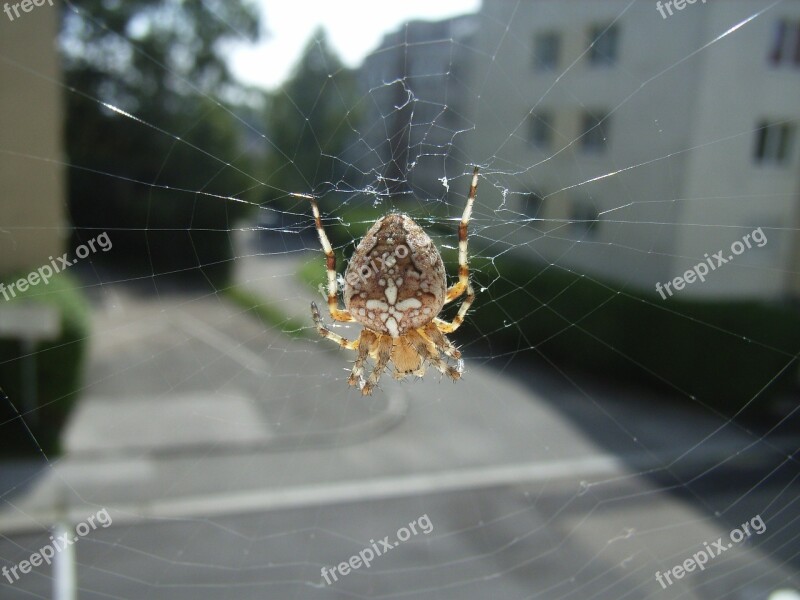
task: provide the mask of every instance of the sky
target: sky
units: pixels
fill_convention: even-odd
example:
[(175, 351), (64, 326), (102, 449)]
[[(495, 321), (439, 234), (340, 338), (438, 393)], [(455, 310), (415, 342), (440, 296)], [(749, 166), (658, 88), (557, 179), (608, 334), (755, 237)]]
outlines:
[(313, 32), (321, 25), (325, 30), (331, 45), (347, 66), (357, 66), (367, 54), (376, 48), (385, 34), (395, 30), (404, 22), (415, 19), (436, 20), (478, 11), (481, 0), (402, 0), (398, 3), (384, 0), (347, 0), (336, 2), (329, 0), (259, 0), (267, 33), (256, 46), (242, 45), (235, 48), (231, 55), (231, 66), (237, 78), (246, 83), (273, 89), (285, 80)]

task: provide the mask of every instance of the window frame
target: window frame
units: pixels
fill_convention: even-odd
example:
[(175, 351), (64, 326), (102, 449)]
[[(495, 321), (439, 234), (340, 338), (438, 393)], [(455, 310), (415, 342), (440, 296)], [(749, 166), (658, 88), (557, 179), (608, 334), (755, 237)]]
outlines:
[(610, 125), (610, 115), (608, 111), (595, 111), (585, 110), (581, 112), (580, 147), (582, 153), (589, 155), (601, 155), (607, 152), (610, 146), (610, 136), (609, 131)]
[(796, 19), (786, 17), (775, 20), (771, 46), (768, 56), (768, 60), (771, 65), (776, 68), (784, 66), (800, 68), (800, 19)]
[(620, 52), (619, 53), (621, 35), (620, 28), (617, 23), (590, 25), (588, 31), (588, 41), (587, 57), (588, 63), (591, 68), (609, 68), (618, 64)]
[(795, 124), (787, 121), (772, 121), (761, 118), (755, 131), (753, 151), (753, 162), (759, 166), (785, 166), (791, 162), (797, 129)]
[(601, 220), (599, 211), (596, 207), (596, 203), (589, 198), (583, 200), (575, 201), (571, 203), (569, 220), (571, 225), (572, 232), (576, 234), (582, 234), (583, 238), (595, 239), (598, 237)]
[(530, 113), (528, 117), (528, 121), (527, 142), (529, 147), (542, 150), (548, 150), (552, 148), (554, 140), (554, 128), (555, 116), (553, 112), (547, 109), (534, 113)]
[[(547, 72), (557, 70), (561, 59), (562, 39), (561, 33), (555, 30), (543, 30), (545, 31), (535, 32), (533, 36), (532, 61), (533, 70), (537, 72)], [(539, 43), (546, 40), (552, 42), (552, 44), (544, 44), (546, 51), (542, 51), (542, 45)]]

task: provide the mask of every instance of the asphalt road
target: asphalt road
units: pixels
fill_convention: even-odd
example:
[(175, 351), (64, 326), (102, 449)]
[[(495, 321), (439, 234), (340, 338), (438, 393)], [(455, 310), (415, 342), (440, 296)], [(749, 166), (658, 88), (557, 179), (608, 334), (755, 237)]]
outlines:
[[(544, 482), (301, 507), (223, 516), (180, 519), (152, 519), (95, 530), (75, 544), (81, 599), (122, 598), (182, 599), (197, 598), (461, 598), (465, 599), (576, 598), (764, 598), (796, 577), (797, 507), (786, 509), (779, 518), (765, 520), (764, 539), (732, 548), (700, 572), (690, 573), (677, 584), (663, 590), (654, 577), (655, 569), (667, 570), (724, 534), (720, 523), (708, 519), (689, 496), (664, 494), (654, 482), (633, 478), (620, 483), (599, 485), (586, 495), (577, 495), (573, 487)], [(792, 494), (783, 476), (746, 497), (720, 521), (743, 522), (783, 495)], [(320, 571), (346, 561), (387, 535), (394, 548), (328, 585)], [(50, 597), (51, 570), (42, 566), (3, 590), (3, 598)], [(22, 559), (48, 542), (47, 535), (19, 535), (3, 541), (0, 550), (5, 560)], [(730, 473), (707, 481), (703, 501), (724, 506), (739, 498), (743, 488), (725, 490)], [(433, 528), (395, 546), (397, 530), (425, 515)]]
[[(104, 508), (113, 520), (69, 546), (76, 556), (79, 598), (280, 598), (499, 598), (675, 598), (776, 599), (775, 590), (798, 588), (800, 512), (796, 437), (767, 435), (641, 390), (568, 377), (545, 365), (533, 366), (524, 354), (498, 362), (467, 343), (467, 377), (455, 385), (436, 376), (403, 384), (387, 380), (380, 393), (366, 400), (345, 385), (350, 355), (321, 341), (288, 339), (277, 327), (265, 326), (215, 293), (141, 292), (123, 284), (98, 288), (90, 368), (84, 395), (67, 433), (65, 457), (41, 464), (33, 475), (16, 465), (0, 493), (0, 566), (13, 567), (49, 542), (52, 523), (77, 524)], [(264, 294), (265, 302), (305, 312), (309, 292), (291, 282), (299, 262), (319, 257), (288, 253), (281, 259), (242, 255), (248, 285)], [(759, 514), (767, 528), (663, 589), (654, 572), (667, 571)], [(433, 530), (421, 532), (328, 585), (320, 571), (339, 564), (425, 515)], [(53, 568), (42, 564), (12, 583), (0, 577), (0, 598), (52, 598)]]

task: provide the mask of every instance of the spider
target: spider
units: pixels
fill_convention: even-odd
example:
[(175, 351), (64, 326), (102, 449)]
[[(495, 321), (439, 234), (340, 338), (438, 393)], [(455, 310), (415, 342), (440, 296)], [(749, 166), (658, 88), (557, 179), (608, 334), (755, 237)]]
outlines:
[[(319, 334), (344, 348), (356, 350), (357, 354), (348, 382), (352, 386), (358, 386), (364, 396), (371, 395), (389, 361), (394, 364), (394, 379), (403, 379), (409, 375), (424, 376), (427, 362), (456, 382), (461, 376), (463, 368), (461, 354), (444, 334), (456, 331), (462, 323), (475, 295), (469, 277), (467, 246), (467, 229), (477, 191), (479, 167), (475, 166), (469, 193), (459, 227), (459, 271), (457, 283), (448, 288), (445, 269), (440, 253), (430, 238), (412, 218), (405, 214), (392, 212), (377, 220), (359, 243), (346, 269), (343, 297), (345, 309), (339, 309), (335, 254), (322, 225), (319, 208), (315, 200), (310, 198), (318, 236), (326, 257), (328, 306), (331, 317), (338, 322), (360, 322), (364, 326), (357, 340), (348, 340), (324, 327), (317, 304), (311, 303), (312, 316)], [(467, 293), (465, 298), (452, 322), (447, 322), (437, 317), (444, 305)], [(364, 376), (366, 362), (371, 356), (375, 366), (366, 380)], [(445, 361), (441, 354), (457, 362), (455, 367)]]

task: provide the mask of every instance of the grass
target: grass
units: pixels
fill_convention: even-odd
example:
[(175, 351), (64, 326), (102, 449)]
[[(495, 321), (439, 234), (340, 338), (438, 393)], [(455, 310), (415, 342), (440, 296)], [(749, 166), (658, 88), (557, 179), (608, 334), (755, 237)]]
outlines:
[[(315, 291), (319, 289), (319, 285), (326, 285), (327, 281), (325, 267), (323, 263), (315, 261), (308, 261), (300, 267), (297, 273), (297, 278), (311, 289)], [(341, 271), (340, 266), (344, 264), (341, 256), (337, 252), (337, 269)]]
[(293, 339), (313, 339), (317, 337), (315, 331), (310, 327), (308, 322), (301, 321), (285, 314), (256, 294), (249, 291), (240, 286), (231, 286), (224, 291), (225, 296), (237, 305), (257, 318), (265, 325), (279, 329), (283, 333)]

